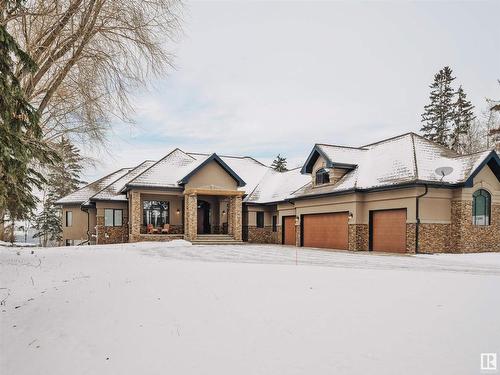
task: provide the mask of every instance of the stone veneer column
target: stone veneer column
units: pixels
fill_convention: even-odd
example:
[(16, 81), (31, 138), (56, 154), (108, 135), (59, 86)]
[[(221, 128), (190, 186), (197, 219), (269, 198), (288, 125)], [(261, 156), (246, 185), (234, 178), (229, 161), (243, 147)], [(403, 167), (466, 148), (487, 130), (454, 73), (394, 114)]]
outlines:
[(140, 193), (132, 191), (130, 195), (130, 208), (131, 212), (129, 212), (130, 231), (129, 242), (136, 242), (140, 240), (140, 234), (142, 214), (141, 209), (141, 202)]
[(300, 226), (301, 221), (301, 217), (297, 215), (295, 218), (295, 228), (296, 240), (296, 244), (294, 244), (298, 247), (300, 247), (302, 246), (301, 242), (301, 224)]
[(197, 235), (197, 195), (194, 193), (186, 195), (184, 200), (185, 204), (184, 211), (185, 212), (184, 217), (184, 236), (185, 240), (192, 241), (196, 239)]
[(234, 229), (234, 216), (233, 214), (235, 210), (235, 204), (234, 197), (230, 196), (232, 197), (229, 197), (228, 206), (227, 218), (228, 226), (228, 235), (232, 236), (234, 232), (233, 227)]
[(369, 240), (368, 235), (368, 224), (348, 224), (348, 244), (349, 250), (354, 251), (367, 251), (369, 246), (368, 245)]
[(231, 196), (229, 199), (228, 225), (228, 234), (233, 236), (234, 240), (241, 241), (242, 239), (242, 198), (239, 194), (238, 196)]

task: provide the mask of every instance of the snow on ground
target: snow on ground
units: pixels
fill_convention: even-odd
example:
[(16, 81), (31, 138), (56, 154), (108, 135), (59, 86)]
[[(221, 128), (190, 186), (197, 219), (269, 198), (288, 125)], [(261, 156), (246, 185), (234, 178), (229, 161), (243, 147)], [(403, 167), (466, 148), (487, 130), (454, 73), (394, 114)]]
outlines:
[(2, 375), (21, 374), (378, 374), (480, 374), (480, 352), (500, 352), (500, 254), (397, 256), (295, 249), (291, 247), (252, 245), (230, 246), (189, 246), (181, 240), (173, 244), (151, 243), (38, 249), (0, 248), (0, 371)]

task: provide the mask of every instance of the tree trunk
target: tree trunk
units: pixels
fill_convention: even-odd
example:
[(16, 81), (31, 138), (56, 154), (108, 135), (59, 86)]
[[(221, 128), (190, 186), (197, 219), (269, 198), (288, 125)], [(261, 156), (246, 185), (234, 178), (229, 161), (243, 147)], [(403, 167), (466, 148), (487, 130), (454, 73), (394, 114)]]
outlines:
[(0, 209), (0, 241), (5, 241), (5, 226), (4, 221), (5, 211), (4, 209)]

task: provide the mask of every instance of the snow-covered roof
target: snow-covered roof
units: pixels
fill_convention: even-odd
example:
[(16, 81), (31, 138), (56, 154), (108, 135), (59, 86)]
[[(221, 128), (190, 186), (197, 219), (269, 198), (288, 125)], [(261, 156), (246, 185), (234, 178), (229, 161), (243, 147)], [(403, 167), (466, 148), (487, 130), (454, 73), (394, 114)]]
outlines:
[(115, 181), (119, 179), (128, 173), (133, 168), (122, 168), (98, 180), (87, 185), (64, 197), (58, 200), (55, 204), (79, 204), (83, 203), (87, 201), (94, 195), (98, 193), (103, 189)]
[(308, 175), (301, 174), (300, 169), (296, 168), (285, 172), (278, 172), (270, 168), (253, 191), (245, 198), (245, 202), (252, 203), (270, 203), (283, 201), (292, 197), (292, 193), (309, 183), (311, 179)]
[[(193, 153), (187, 153), (179, 149), (175, 149), (149, 168), (127, 183), (127, 187), (133, 187), (182, 188), (180, 181), (194, 171), (215, 154)], [(251, 157), (246, 157), (226, 156), (222, 155), (218, 157), (247, 184), (238, 189), (248, 193), (252, 191), (269, 168)]]
[[(337, 193), (356, 190), (360, 191), (411, 183), (432, 183), (446, 185), (454, 185), (463, 184), (480, 165), (493, 152), (489, 150), (469, 155), (460, 155), (442, 146), (413, 133), (408, 133), (399, 136), (357, 148), (325, 145), (316, 145), (302, 170), (310, 172), (310, 166), (318, 155), (323, 156), (331, 165), (340, 164), (353, 165), (353, 169), (345, 174), (338, 182), (321, 186), (313, 187), (311, 182), (306, 186), (294, 193), (295, 198), (303, 196)], [(452, 167), (452, 172), (444, 177), (435, 171), (440, 167)]]
[[(246, 194), (245, 202), (258, 204), (271, 203), (303, 197), (352, 191), (364, 191), (398, 185), (416, 183), (429, 183), (453, 186), (470, 182), (472, 177), (489, 158), (494, 157), (495, 174), (499, 173), (500, 160), (494, 151), (488, 151), (467, 155), (460, 155), (446, 148), (413, 133), (409, 133), (360, 147), (350, 147), (322, 144), (315, 145), (302, 169), (295, 169), (285, 172), (278, 172), (250, 157), (226, 156), (214, 154), (188, 153), (176, 148), (158, 162), (146, 161), (134, 168), (123, 168), (88, 185), (61, 199), (57, 203), (63, 204), (88, 202), (98, 200), (126, 201), (125, 191), (131, 187), (171, 188), (182, 189), (186, 179), (205, 163), (211, 160), (217, 161), (238, 181), (239, 189)], [(328, 168), (343, 168), (348, 171), (340, 180), (334, 183), (313, 187), (310, 175), (312, 168), (318, 157), (324, 157)], [(450, 167), (452, 172), (444, 176), (435, 173), (438, 167)]]
[(127, 183), (155, 163), (155, 161), (147, 160), (140, 164), (136, 167), (130, 170), (129, 172), (113, 182), (91, 197), (90, 196), (90, 200), (104, 200), (123, 201), (127, 201), (127, 196), (123, 193), (121, 193)]

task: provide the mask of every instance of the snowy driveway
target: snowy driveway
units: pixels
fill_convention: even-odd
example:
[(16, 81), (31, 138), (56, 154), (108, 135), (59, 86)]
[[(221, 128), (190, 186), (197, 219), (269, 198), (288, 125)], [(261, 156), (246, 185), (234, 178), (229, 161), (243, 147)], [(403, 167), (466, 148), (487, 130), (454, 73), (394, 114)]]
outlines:
[(212, 262), (251, 263), (264, 264), (305, 265), (365, 269), (425, 271), (454, 272), (487, 275), (500, 275), (500, 253), (460, 254), (440, 254), (428, 255), (422, 254), (415, 256), (385, 254), (381, 255), (369, 252), (327, 251), (316, 249), (274, 245), (254, 245), (248, 244), (236, 246), (226, 245), (222, 246), (212, 245), (177, 247), (166, 247), (161, 244), (139, 243), (126, 245), (143, 252), (145, 255), (160, 256), (170, 259)]
[(239, 246), (185, 246), (179, 247), (158, 243), (42, 249), (24, 249), (0, 248), (0, 375), (159, 374), (267, 374), (307, 375), (356, 374), (480, 374), (480, 353), (500, 353), (500, 254), (393, 256), (361, 253), (331, 252), (276, 246), (247, 245)]

